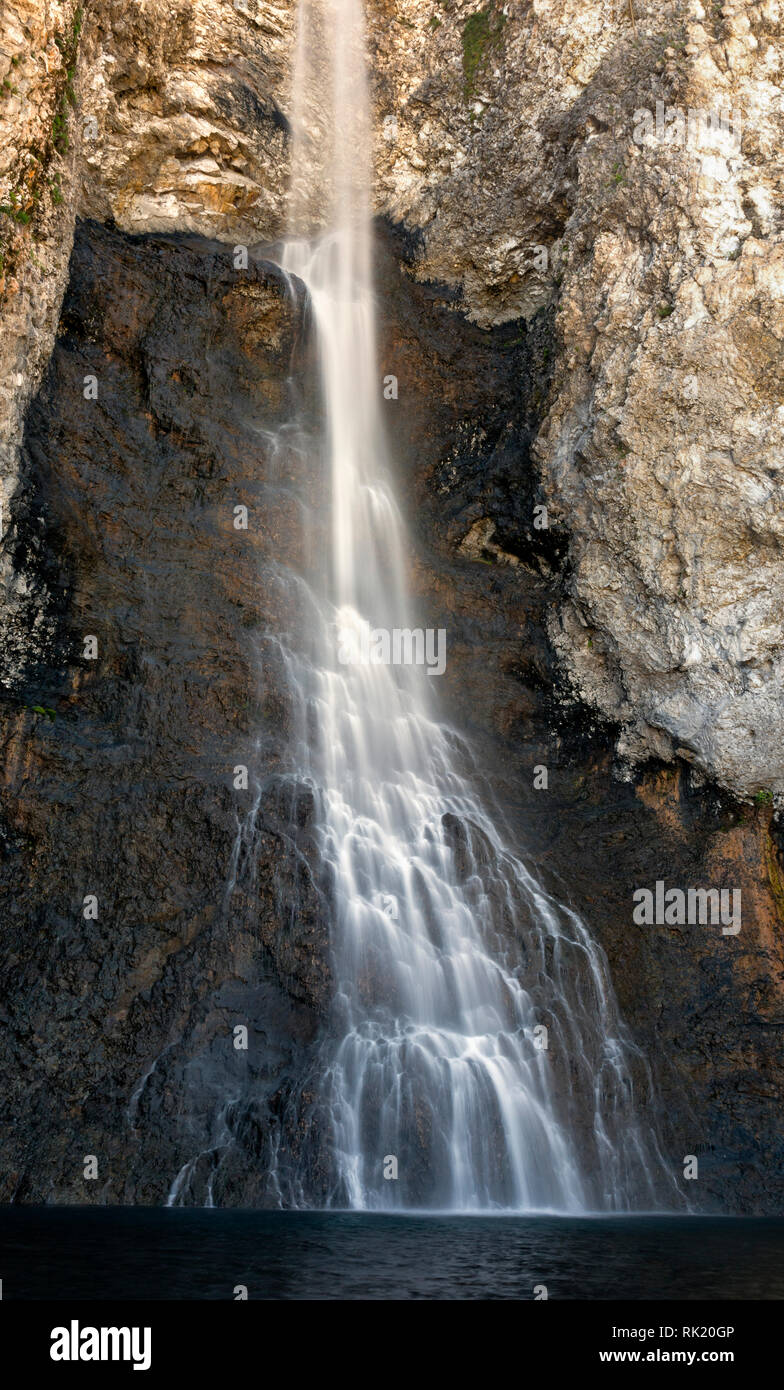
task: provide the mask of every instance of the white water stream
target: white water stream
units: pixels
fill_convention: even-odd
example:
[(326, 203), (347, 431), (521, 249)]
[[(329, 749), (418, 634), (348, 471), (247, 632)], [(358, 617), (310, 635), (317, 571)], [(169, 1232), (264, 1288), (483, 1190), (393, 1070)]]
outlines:
[[(336, 995), (328, 1032), (309, 1082), (327, 1119), (329, 1205), (376, 1209), (423, 1205), (448, 1209), (611, 1210), (652, 1206), (662, 1172), (654, 1142), (640, 1121), (631, 1076), (646, 1076), (623, 1035), (602, 955), (579, 919), (549, 896), (506, 843), (462, 771), (461, 742), (439, 719), (433, 680), (422, 665), (342, 664), (339, 643), (370, 629), (413, 628), (406, 591), (404, 530), (394, 495), (382, 417), (382, 377), (377, 360), (370, 206), (372, 142), (361, 0), (301, 0), (295, 72), (291, 228), (281, 264), (308, 288), (320, 367), (331, 496), (329, 561), (311, 611), (319, 615), (309, 660), (288, 652), (286, 665), (303, 713), (295, 754), (296, 773), (315, 790), (320, 848), (332, 885), (332, 948)], [(295, 1181), (288, 1200), (308, 1205), (314, 1198)]]

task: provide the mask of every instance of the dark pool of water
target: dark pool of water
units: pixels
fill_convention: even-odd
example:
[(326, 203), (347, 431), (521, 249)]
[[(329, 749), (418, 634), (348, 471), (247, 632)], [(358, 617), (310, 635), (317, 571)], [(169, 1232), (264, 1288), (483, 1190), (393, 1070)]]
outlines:
[(29, 1208), (0, 1208), (0, 1270), (4, 1299), (91, 1299), (232, 1300), (236, 1285), (246, 1285), (250, 1300), (531, 1300), (536, 1285), (546, 1285), (549, 1297), (585, 1300), (634, 1299), (784, 1299), (784, 1220), (695, 1218), (598, 1218), (417, 1216), (198, 1210)]

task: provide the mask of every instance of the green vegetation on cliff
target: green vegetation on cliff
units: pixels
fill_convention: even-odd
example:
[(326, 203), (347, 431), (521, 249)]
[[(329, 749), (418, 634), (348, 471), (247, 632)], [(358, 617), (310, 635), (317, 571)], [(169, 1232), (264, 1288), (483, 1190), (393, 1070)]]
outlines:
[(499, 46), (506, 20), (506, 16), (492, 4), (486, 8), (471, 15), (465, 20), (462, 31), (464, 92), (466, 100), (470, 100), (475, 93), (478, 81), (491, 54)]

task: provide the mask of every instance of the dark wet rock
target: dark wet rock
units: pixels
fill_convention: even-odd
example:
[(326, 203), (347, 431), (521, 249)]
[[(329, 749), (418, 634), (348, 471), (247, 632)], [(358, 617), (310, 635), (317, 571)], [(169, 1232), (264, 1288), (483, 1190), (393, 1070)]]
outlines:
[[(6, 1200), (163, 1202), (179, 1173), (178, 1201), (268, 1206), (281, 1199), (269, 1172), (299, 1173), (313, 1201), (329, 1193), (328, 1121), (313, 1082), (313, 1060), (332, 1000), (329, 955), (330, 886), (318, 858), (316, 793), (289, 771), (285, 741), (296, 711), (276, 639), (298, 622), (298, 584), (323, 518), (323, 479), (312, 476), (281, 423), (316, 409), (302, 296), (292, 298), (278, 270), (258, 259), (237, 273), (229, 248), (193, 238), (139, 238), (87, 223), (79, 228), (54, 359), (26, 423), (23, 484), (13, 501), (9, 544), (27, 596), (6, 667), (2, 713), (2, 1151), (0, 1196)], [(410, 279), (405, 237), (380, 229), (381, 372), (398, 376), (399, 398), (385, 403), (410, 531), (415, 597), (423, 625), (447, 628), (447, 673), (436, 684), (454, 733), (456, 756), (500, 814), (508, 844), (582, 914), (607, 953), (624, 1017), (657, 1074), (666, 1158), (678, 1172), (687, 1153), (700, 1157), (695, 1203), (738, 1211), (781, 1211), (784, 1199), (780, 1098), (784, 1058), (784, 883), (780, 833), (767, 805), (743, 807), (697, 782), (686, 767), (649, 765), (631, 781), (613, 775), (614, 728), (601, 726), (564, 688), (545, 633), (566, 576), (561, 533), (532, 525), (543, 496), (531, 449), (549, 393), (549, 319), (484, 330), (458, 316), (451, 292)], [(743, 928), (736, 938), (710, 927), (635, 927), (632, 892), (660, 880), (671, 886), (741, 887)], [(492, 853), (479, 829), (453, 817), (444, 825), (464, 869), (492, 879)], [(98, 1156), (98, 1181), (83, 1180), (84, 1155)], [(248, 531), (233, 529), (234, 506), (249, 506)], [(98, 375), (98, 400), (83, 398), (85, 375)], [(237, 764), (249, 767), (248, 791), (232, 786)], [(85, 635), (98, 637), (98, 660), (84, 658)], [(427, 1152), (428, 1114), (411, 1144)], [(236, 1026), (248, 1026), (248, 1051), (233, 1046)], [(82, 915), (88, 894), (98, 896), (98, 919)], [(547, 768), (547, 790), (534, 788), (534, 769)]]
[[(24, 682), (10, 681), (2, 708), (4, 767), (3, 937), (4, 1015), (2, 1196), (5, 1200), (162, 1201), (182, 1164), (217, 1143), (216, 1117), (228, 1099), (248, 1094), (258, 1106), (300, 1068), (328, 994), (325, 913), (317, 881), (307, 790), (288, 789), (294, 812), (290, 818), (273, 770), (286, 736), (286, 699), (268, 671), (259, 687), (257, 635), (281, 623), (280, 586), (264, 578), (284, 568), (297, 541), (284, 484), (285, 459), (270, 446), (271, 433), (292, 413), (287, 384), (301, 326), (279, 271), (261, 262), (237, 273), (227, 248), (166, 238), (134, 239), (87, 224), (78, 235), (52, 366), (27, 421), (23, 486), (13, 505), (14, 564), (29, 580), (31, 626), (44, 611), (49, 636), (29, 653)], [(98, 1181), (83, 1180), (83, 1155), (98, 1156)], [(248, 531), (234, 530), (234, 506), (249, 507)], [(98, 377), (98, 400), (84, 399), (83, 382), (89, 373)], [(234, 790), (234, 767), (248, 766), (249, 790)], [(248, 1051), (235, 1050), (233, 1029), (249, 1026)], [(98, 638), (97, 660), (83, 656), (86, 634)], [(97, 921), (83, 916), (86, 896), (97, 897)], [(207, 1158), (190, 1179), (196, 1190)]]

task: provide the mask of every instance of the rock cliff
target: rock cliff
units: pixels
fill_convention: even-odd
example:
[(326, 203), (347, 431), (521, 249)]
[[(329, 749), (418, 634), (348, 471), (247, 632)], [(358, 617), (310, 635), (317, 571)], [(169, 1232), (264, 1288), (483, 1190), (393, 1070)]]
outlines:
[(619, 752), (628, 759), (680, 757), (738, 794), (782, 793), (782, 516), (780, 478), (784, 455), (784, 229), (782, 224), (784, 11), (780, 3), (585, 4), (580, 0), (534, 0), (529, 4), (394, 5), (373, 25), (378, 49), (383, 206), (421, 236), (416, 273), (460, 287), (460, 303), (483, 326), (555, 306), (555, 371), (535, 452), (554, 521), (570, 533), (567, 572), (549, 630), (577, 692), (619, 727)]
[[(419, 600), (451, 636), (444, 699), (471, 734), (518, 835), (550, 881), (577, 904), (607, 949), (626, 1020), (656, 1064), (673, 1155), (702, 1154), (706, 1203), (737, 1210), (781, 1209), (781, 1139), (772, 1112), (782, 1087), (783, 899), (776, 801), (784, 794), (779, 481), (784, 423), (782, 177), (784, 10), (781, 4), (558, 0), (368, 0), (374, 79), (382, 364), (401, 384), (389, 417), (414, 539), (412, 563)], [(285, 692), (256, 690), (254, 640), (287, 617), (274, 566), (296, 560), (297, 526), (266, 438), (284, 416), (291, 363), (307, 396), (307, 348), (296, 306), (259, 248), (282, 233), (294, 5), (261, 1), (8, 0), (0, 20), (1, 377), (4, 817), (5, 1104), (27, 1118), (3, 1151), (4, 1199), (162, 1201), (183, 1164), (182, 1200), (274, 1201), (257, 1177), (292, 1078), (303, 1073), (329, 985), (326, 908), (317, 891), (306, 796), (284, 784), (263, 804), (261, 863), (244, 864), (237, 919), (220, 910), (243, 816), (230, 789), (234, 762), (257, 763), (272, 787), (286, 728)], [(737, 939), (692, 927), (645, 931), (631, 924), (631, 893), (658, 880), (743, 888), (744, 928)], [(242, 1077), (228, 1041), (234, 1020), (265, 1019)], [(230, 508), (247, 500), (264, 519), (238, 549)], [(100, 1150), (102, 1182), (84, 1189), (80, 1156)], [(533, 791), (532, 768), (549, 766), (549, 792)], [(235, 245), (252, 247), (248, 272), (234, 268)], [(85, 633), (98, 637), (98, 664), (83, 657)], [(88, 894), (98, 896), (98, 919), (81, 915)], [(534, 507), (547, 507), (548, 528), (534, 528)]]
[[(782, 177), (784, 18), (779, 0), (748, 4), (546, 1), (478, 6), (467, 0), (370, 0), (368, 22), (374, 51), (378, 209), (417, 239), (414, 275), (449, 286), (461, 306), (481, 328), (555, 308), (554, 372), (535, 452), (553, 522), (568, 534), (568, 559), (549, 631), (576, 693), (618, 726), (618, 751), (627, 761), (679, 757), (740, 796), (783, 793), (780, 514), (778, 479), (782, 461)], [(76, 211), (135, 232), (189, 230), (227, 241), (269, 241), (279, 235), (287, 167), (286, 106), (295, 21), (291, 5), (260, 0), (135, 5), (20, 0), (6, 7), (2, 48), (4, 163), (6, 286), (2, 429), (12, 454), (24, 404), (49, 352)]]

